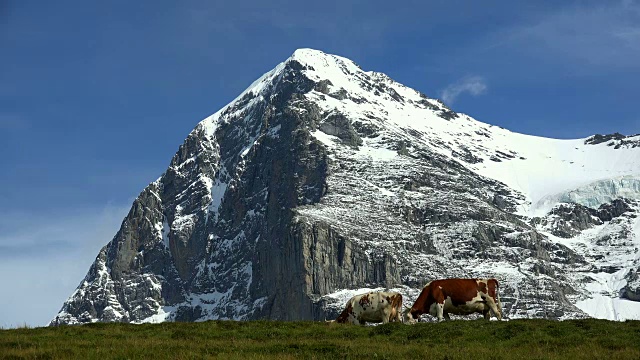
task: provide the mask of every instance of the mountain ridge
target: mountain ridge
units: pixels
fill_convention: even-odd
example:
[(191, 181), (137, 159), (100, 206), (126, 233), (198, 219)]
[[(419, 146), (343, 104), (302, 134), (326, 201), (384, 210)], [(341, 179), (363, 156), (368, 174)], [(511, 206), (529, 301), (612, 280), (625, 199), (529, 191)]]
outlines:
[[(228, 318), (319, 319), (334, 314), (342, 299), (334, 295), (373, 285), (401, 289), (410, 299), (429, 277), (488, 275), (506, 278), (504, 301), (509, 315), (562, 318), (586, 316), (585, 310), (576, 306), (590, 294), (576, 279), (588, 281), (590, 268), (583, 251), (545, 231), (548, 224), (559, 224), (561, 212), (549, 213), (562, 199), (585, 200), (591, 208), (613, 201), (622, 193), (631, 198), (626, 213), (634, 213), (640, 151), (634, 150), (636, 137), (592, 137), (574, 140), (557, 140), (523, 135), (476, 121), (377, 72), (366, 72), (350, 60), (311, 49), (299, 49), (288, 59), (263, 75), (229, 104), (197, 124), (173, 158), (167, 171), (140, 194), (113, 240), (103, 248), (82, 283), (65, 304), (51, 325), (103, 321), (149, 322)], [(603, 196), (603, 185), (566, 197), (568, 192), (615, 177), (626, 180)], [(637, 250), (618, 276), (628, 277), (631, 285), (638, 261)], [(561, 224), (579, 237), (586, 230), (611, 223), (614, 217), (605, 224)], [(538, 186), (546, 178), (535, 172), (550, 169), (566, 180)], [(630, 245), (620, 245), (625, 251), (637, 244), (639, 232), (630, 231)], [(546, 162), (545, 147), (563, 155)], [(578, 277), (567, 268), (574, 266), (586, 268)], [(638, 289), (624, 289), (631, 299)], [(625, 217), (628, 226), (639, 228)]]

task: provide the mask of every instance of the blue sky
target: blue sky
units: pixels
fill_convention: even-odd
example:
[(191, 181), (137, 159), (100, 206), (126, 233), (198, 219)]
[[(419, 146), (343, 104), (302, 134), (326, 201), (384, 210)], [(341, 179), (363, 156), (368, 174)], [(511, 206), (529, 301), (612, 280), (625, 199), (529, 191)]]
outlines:
[(401, 83), (446, 101), (455, 111), (467, 113), (479, 120), (523, 133), (560, 138), (576, 138), (598, 133), (640, 133), (638, 102), (640, 69), (640, 1), (325, 1), (308, 4), (297, 1), (110, 1), (106, 2), (4, 0), (0, 2), (0, 169), (0, 287), (4, 296), (0, 297), (0, 326), (45, 325), (81, 280), (98, 251), (114, 235), (135, 196), (166, 169), (173, 154), (196, 123), (226, 104), (258, 77), (291, 55), (296, 48), (309, 47), (351, 58), (364, 69), (384, 72)]

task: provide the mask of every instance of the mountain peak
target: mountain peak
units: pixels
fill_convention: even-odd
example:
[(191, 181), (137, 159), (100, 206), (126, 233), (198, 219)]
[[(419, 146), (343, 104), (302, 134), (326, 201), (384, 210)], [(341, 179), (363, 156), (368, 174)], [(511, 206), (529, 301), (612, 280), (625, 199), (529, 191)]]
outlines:
[(318, 72), (325, 72), (332, 69), (339, 69), (346, 75), (351, 75), (358, 72), (363, 72), (361, 68), (350, 59), (336, 55), (326, 53), (322, 51), (308, 48), (301, 48), (296, 50), (286, 62), (295, 61), (307, 66), (311, 70)]
[(311, 57), (321, 57), (332, 56), (320, 50), (319, 50), (308, 48), (299, 48), (294, 51), (290, 58), (293, 59), (299, 60)]

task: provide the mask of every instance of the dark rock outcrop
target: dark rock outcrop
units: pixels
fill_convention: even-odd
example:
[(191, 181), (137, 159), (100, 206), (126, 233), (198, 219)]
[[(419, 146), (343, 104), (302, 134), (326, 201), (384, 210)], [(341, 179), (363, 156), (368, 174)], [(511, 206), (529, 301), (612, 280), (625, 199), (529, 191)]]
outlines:
[(628, 283), (622, 288), (620, 296), (627, 299), (634, 301), (640, 301), (640, 269), (638, 269), (629, 271), (625, 279)]
[(633, 148), (640, 147), (640, 139), (638, 139), (639, 134), (627, 136), (616, 132), (616, 133), (604, 135), (598, 134), (594, 135), (590, 137), (585, 140), (585, 144), (595, 145), (598, 144), (608, 142), (607, 145), (616, 148), (614, 149), (627, 148)]
[(564, 238), (571, 238), (581, 233), (581, 231), (588, 229), (596, 225), (600, 225), (617, 217), (631, 210), (627, 200), (623, 199), (616, 199), (610, 203), (603, 204), (597, 209), (593, 209), (579, 204), (571, 203), (565, 203), (555, 206), (547, 216), (542, 218), (532, 218), (532, 224), (541, 226), (556, 236)]

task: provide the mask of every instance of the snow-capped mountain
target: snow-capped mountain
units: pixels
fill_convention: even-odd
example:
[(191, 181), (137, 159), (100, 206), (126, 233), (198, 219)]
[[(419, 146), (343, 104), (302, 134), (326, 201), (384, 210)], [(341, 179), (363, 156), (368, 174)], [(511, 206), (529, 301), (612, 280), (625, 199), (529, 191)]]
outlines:
[(218, 319), (320, 319), (334, 317), (346, 298), (366, 288), (396, 288), (404, 294), (408, 306), (424, 284), (434, 278), (492, 276), (501, 280), (501, 298), (507, 317), (566, 318), (592, 316), (616, 319), (640, 318), (640, 218), (640, 136), (600, 135), (574, 140), (556, 140), (520, 134), (477, 121), (389, 78), (381, 73), (364, 71), (349, 59), (302, 48), (255, 82), (224, 108), (199, 123), (178, 150), (165, 173), (141, 192), (113, 240), (101, 250), (86, 276), (51, 324), (70, 324), (103, 321), (146, 322)]

